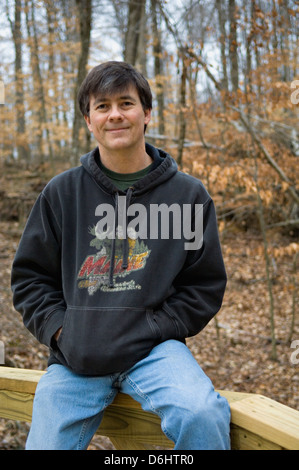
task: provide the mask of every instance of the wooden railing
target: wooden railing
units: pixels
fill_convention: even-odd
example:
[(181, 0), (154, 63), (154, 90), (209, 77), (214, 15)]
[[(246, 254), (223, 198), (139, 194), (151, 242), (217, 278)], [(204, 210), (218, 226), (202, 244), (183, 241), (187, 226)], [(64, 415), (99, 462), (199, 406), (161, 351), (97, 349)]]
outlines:
[[(299, 450), (299, 412), (266, 397), (259, 395), (227, 391), (218, 392), (227, 398), (231, 407), (231, 441), (232, 449), (243, 450)], [(120, 393), (107, 409), (97, 434), (109, 437), (111, 441), (117, 450), (143, 450), (152, 449), (154, 445), (160, 448), (169, 449), (173, 448), (173, 443), (167, 439), (161, 430), (159, 416), (143, 411), (141, 405), (128, 396)], [(35, 391), (38, 382), (44, 372), (40, 371), (5, 367), (0, 367), (0, 417), (20, 421), (30, 422)]]

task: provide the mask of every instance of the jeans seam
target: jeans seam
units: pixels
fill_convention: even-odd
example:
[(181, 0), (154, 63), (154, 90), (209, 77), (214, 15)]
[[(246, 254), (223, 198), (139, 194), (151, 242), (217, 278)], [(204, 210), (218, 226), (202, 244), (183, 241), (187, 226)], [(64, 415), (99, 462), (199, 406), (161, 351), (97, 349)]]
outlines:
[[(81, 431), (79, 436), (77, 449), (80, 450), (82, 449), (82, 444), (84, 440), (89, 423), (90, 425), (91, 417), (87, 418), (85, 418), (82, 425)], [(98, 415), (104, 411), (108, 406), (111, 403), (111, 399), (114, 395), (115, 397), (115, 391), (112, 389), (105, 399), (103, 407), (98, 411), (97, 415)]]
[(84, 420), (79, 437), (78, 442), (77, 450), (81, 450), (82, 448), (82, 443), (84, 439), (86, 434), (86, 430), (88, 426), (89, 420), (90, 419), (84, 419)]
[(104, 405), (100, 412), (104, 411), (111, 402), (110, 398), (115, 397), (117, 393), (114, 389), (111, 389), (110, 393), (107, 396), (105, 400)]
[(133, 382), (130, 378), (130, 377), (126, 376), (125, 379), (131, 386), (139, 396), (145, 400), (149, 405), (151, 412), (152, 412), (160, 417), (161, 421), (161, 428), (164, 433), (168, 438), (174, 442), (175, 442), (175, 438), (172, 435), (166, 428), (166, 417), (163, 411), (155, 409), (155, 408), (152, 403), (150, 396), (141, 391), (137, 384)]

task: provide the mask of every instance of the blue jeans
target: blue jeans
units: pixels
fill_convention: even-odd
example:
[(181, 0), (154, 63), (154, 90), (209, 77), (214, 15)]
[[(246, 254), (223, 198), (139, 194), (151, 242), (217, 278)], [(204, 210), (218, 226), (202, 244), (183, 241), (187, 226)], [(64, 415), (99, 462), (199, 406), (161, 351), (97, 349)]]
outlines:
[(183, 343), (173, 340), (169, 340), (155, 347), (149, 355), (126, 372), (100, 377), (94, 377), (78, 375), (62, 365), (51, 365), (38, 384), (34, 401), (32, 423), (26, 445), (27, 450), (63, 450), (86, 449), (100, 424), (105, 409), (113, 400), (119, 391), (128, 394), (141, 403), (143, 409), (159, 415), (161, 419), (161, 427), (166, 436), (174, 442), (176, 450), (195, 450), (204, 449), (221, 450), (230, 448), (230, 410), (227, 400), (216, 393), (210, 380), (204, 373), (187, 347)]

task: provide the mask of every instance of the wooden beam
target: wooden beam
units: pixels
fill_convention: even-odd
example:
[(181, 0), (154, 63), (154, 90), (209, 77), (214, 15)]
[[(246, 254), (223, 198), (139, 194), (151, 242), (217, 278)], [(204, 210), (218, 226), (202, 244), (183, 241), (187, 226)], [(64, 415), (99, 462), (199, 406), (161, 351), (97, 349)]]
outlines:
[[(228, 399), (231, 409), (231, 435), (232, 449), (249, 450), (265, 450), (282, 449), (299, 450), (299, 411), (290, 408), (264, 396), (230, 391), (219, 391), (220, 394)], [(97, 433), (109, 437), (117, 449), (122, 450), (147, 449), (154, 445), (170, 449), (174, 444), (166, 438), (160, 427), (160, 418), (153, 414), (143, 411), (140, 404), (127, 395), (120, 393), (106, 411), (100, 427)], [(30, 422), (31, 418), (34, 395), (37, 384), (44, 372), (39, 371), (4, 367), (0, 367), (0, 417), (16, 420)]]
[(299, 450), (299, 412), (261, 395), (253, 395), (235, 403), (231, 406), (232, 422), (238, 426), (256, 434), (262, 438), (289, 450)]
[(259, 436), (258, 435), (240, 427), (233, 424), (231, 424), (231, 448), (239, 450), (284, 450), (284, 448)]
[(9, 390), (17, 392), (25, 392), (34, 394), (37, 385), (39, 380), (45, 372), (37, 370), (25, 369), (6, 367), (0, 367), (0, 390)]

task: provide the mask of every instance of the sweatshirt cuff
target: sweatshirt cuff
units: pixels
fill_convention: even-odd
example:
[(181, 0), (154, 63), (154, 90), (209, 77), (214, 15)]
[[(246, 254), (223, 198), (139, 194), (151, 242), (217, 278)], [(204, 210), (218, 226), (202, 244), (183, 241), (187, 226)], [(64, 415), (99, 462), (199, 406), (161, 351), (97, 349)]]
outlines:
[(60, 309), (52, 312), (52, 313), (46, 321), (45, 325), (44, 326), (42, 335), (41, 340), (42, 343), (49, 347), (51, 347), (52, 338), (59, 328), (62, 327), (64, 319), (65, 314), (65, 310), (64, 309)]

